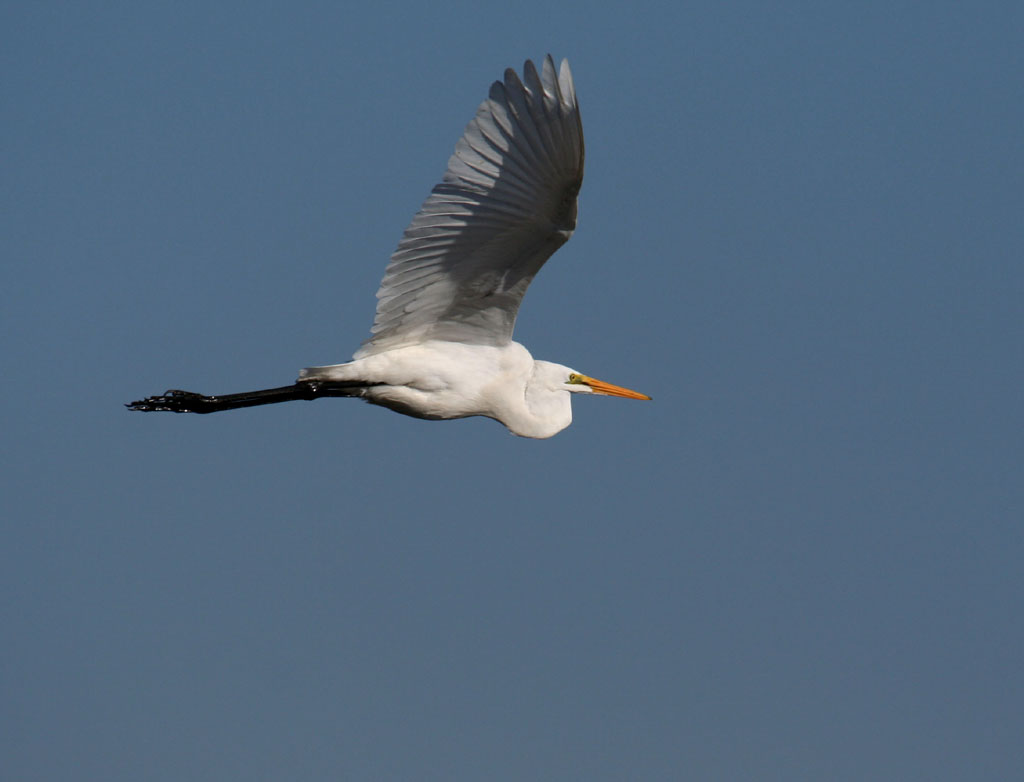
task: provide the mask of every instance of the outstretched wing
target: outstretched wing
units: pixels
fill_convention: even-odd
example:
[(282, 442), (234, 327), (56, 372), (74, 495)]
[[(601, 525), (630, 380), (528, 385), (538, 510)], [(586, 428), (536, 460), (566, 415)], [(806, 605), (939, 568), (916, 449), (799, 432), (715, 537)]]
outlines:
[(372, 337), (364, 343), (356, 357), (431, 339), (500, 346), (510, 342), (517, 312), (530, 281), (553, 252), (568, 240), (576, 226), (577, 196), (583, 179), (584, 147), (581, 122), (569, 64), (564, 59), (557, 74), (551, 55), (546, 56), (540, 75), (531, 61), (526, 61), (522, 81), (511, 68), (505, 71), (504, 82), (495, 82), (456, 146), (441, 183), (434, 188), (405, 233), (388, 266), (379, 291)]

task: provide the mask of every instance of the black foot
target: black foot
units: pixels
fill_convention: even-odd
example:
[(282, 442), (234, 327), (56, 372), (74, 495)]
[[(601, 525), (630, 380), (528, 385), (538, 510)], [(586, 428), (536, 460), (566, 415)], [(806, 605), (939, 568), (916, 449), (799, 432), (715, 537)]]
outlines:
[(147, 397), (146, 399), (134, 401), (126, 405), (131, 411), (167, 411), (179, 413), (204, 413), (211, 412), (215, 399), (200, 394), (181, 390), (173, 389), (166, 391), (163, 395)]

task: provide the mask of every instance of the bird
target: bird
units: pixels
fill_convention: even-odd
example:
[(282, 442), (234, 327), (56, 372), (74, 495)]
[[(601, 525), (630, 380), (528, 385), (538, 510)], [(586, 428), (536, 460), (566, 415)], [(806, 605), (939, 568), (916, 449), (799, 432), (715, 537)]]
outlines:
[(572, 423), (572, 394), (602, 395), (648, 401), (651, 396), (593, 378), (561, 364), (534, 359), (525, 347), (512, 340), (514, 324), (527, 287), (550, 256), (569, 239), (576, 227), (578, 197), (584, 172), (584, 143), (578, 100), (567, 59), (557, 69), (549, 53), (539, 69), (527, 59), (521, 77), (510, 67), (492, 86), (456, 146), (444, 174), (405, 231), (381, 281), (371, 333), (347, 363), (304, 368), (293, 385), (241, 393), (209, 396), (177, 389), (126, 404), (130, 410), (202, 414), (280, 402), (331, 397), (355, 397), (416, 418), (438, 420), (483, 416), (499, 421), (514, 435), (540, 439), (552, 437)]

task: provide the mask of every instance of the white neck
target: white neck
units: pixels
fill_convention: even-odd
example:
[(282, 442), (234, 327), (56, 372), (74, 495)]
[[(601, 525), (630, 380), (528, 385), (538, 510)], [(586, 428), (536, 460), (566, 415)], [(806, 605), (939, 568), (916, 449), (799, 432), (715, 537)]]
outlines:
[(559, 387), (563, 375), (568, 377), (569, 369), (548, 362), (536, 361), (532, 372), (526, 383), (522, 397), (510, 401), (503, 413), (502, 421), (515, 435), (541, 439), (551, 437), (570, 425), (572, 420), (571, 393)]

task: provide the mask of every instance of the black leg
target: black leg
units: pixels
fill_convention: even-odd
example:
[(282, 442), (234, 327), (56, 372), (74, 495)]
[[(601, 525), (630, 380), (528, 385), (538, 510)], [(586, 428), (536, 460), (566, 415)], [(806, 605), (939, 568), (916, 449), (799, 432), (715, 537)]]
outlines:
[(300, 381), (290, 386), (224, 395), (207, 396), (198, 393), (174, 389), (157, 396), (153, 396), (127, 404), (129, 410), (146, 412), (161, 411), (203, 414), (225, 410), (298, 400), (308, 400), (330, 396), (359, 396), (361, 391), (368, 384), (360, 382), (340, 383), (325, 383), (318, 381)]

